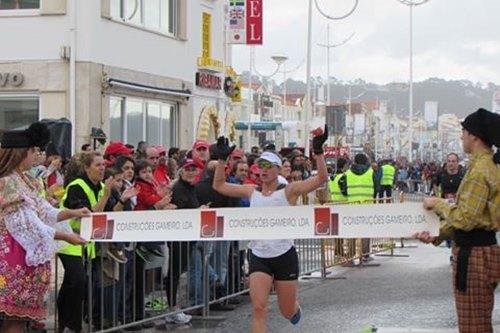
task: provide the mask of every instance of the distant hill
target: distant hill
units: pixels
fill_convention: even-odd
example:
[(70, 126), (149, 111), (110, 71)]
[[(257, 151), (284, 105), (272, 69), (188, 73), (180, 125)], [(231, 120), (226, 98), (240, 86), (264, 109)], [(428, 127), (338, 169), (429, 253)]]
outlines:
[[(439, 114), (455, 113), (460, 119), (480, 107), (491, 109), (493, 95), (495, 91), (500, 90), (500, 86), (492, 83), (484, 85), (466, 80), (447, 80), (439, 78), (430, 78), (424, 81), (415, 82), (413, 87), (414, 97), (414, 112), (423, 111), (426, 101), (437, 101), (439, 105)], [(395, 82), (384, 85), (369, 83), (359, 79), (349, 82), (339, 81), (332, 77), (330, 88), (334, 103), (344, 102), (348, 99), (350, 86), (352, 98), (362, 95), (357, 99), (352, 101), (363, 102), (378, 100), (388, 100), (388, 106), (399, 114), (408, 115), (408, 84)], [(288, 79), (286, 85), (287, 94), (303, 94), (306, 90), (306, 82)], [(267, 84), (275, 94), (282, 94), (283, 84), (277, 85), (271, 79)], [(325, 79), (317, 77), (312, 80), (317, 87), (325, 85)], [(249, 72), (243, 72), (243, 80), (245, 83)], [(253, 82), (260, 82), (259, 78), (255, 76)]]

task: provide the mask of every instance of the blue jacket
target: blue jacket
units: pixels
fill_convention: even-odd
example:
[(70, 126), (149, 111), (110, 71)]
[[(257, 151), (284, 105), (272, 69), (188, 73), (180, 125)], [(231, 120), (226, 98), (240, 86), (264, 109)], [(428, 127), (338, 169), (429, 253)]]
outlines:
[[(238, 207), (250, 207), (250, 199), (248, 198), (240, 198), (238, 202)], [(240, 183), (236, 180), (235, 176), (232, 176), (228, 177), (228, 182), (234, 184), (238, 184)]]

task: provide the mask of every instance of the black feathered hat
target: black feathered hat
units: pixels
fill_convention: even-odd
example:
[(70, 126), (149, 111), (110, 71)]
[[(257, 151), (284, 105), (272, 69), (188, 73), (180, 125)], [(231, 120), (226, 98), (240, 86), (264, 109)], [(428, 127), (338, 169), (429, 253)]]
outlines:
[(493, 160), (496, 164), (500, 164), (500, 115), (489, 111), (485, 109), (481, 108), (475, 112), (466, 117), (462, 123), (462, 127), (471, 134), (481, 139), (486, 144), (489, 146), (496, 146), (498, 151), (494, 155)]
[(0, 146), (2, 148), (21, 148), (38, 147), (42, 149), (46, 147), (50, 140), (50, 132), (46, 124), (40, 122), (36, 122), (31, 124), (28, 129), (22, 130), (12, 130), (4, 132), (4, 133), (1, 139)]
[(466, 130), (471, 134), (481, 139), (485, 143), (490, 146), (495, 146), (500, 148), (500, 115), (489, 111), (485, 109), (481, 108), (475, 112), (467, 116), (462, 123), (462, 127)]

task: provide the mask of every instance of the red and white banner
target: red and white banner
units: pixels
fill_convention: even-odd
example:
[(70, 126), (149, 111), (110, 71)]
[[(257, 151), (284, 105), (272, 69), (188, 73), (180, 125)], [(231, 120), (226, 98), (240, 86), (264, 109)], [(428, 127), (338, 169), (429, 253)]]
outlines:
[(229, 0), (228, 43), (234, 44), (263, 45), (263, 0)]
[(433, 235), (439, 235), (439, 219), (434, 213), (424, 210), (421, 203), (392, 204), (275, 207), (243, 208), (226, 208), (202, 210), (198, 209), (151, 211), (96, 213), (90, 218), (81, 219), (81, 236), (88, 240), (107, 242), (108, 241), (169, 241), (192, 240), (242, 240), (265, 239), (300, 239), (323, 238), (395, 238), (410, 237), (417, 232), (428, 231)]

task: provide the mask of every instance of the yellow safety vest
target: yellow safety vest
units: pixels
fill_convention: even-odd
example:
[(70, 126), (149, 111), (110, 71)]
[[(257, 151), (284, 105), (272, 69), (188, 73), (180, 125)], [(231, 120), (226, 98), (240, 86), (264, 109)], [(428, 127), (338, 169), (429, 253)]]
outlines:
[[(66, 188), (65, 193), (61, 201), (60, 205), (62, 209), (66, 208), (64, 205), (67, 197), (68, 189), (72, 186), (80, 186), (86, 195), (89, 201), (91, 207), (95, 206), (100, 199), (104, 196), (104, 185), (105, 184), (101, 183), (101, 188), (96, 199), (94, 193), (87, 183), (82, 179), (78, 178), (71, 182)], [(69, 244), (58, 251), (61, 254), (73, 256), (77, 256), (81, 257), (83, 253), (83, 247), (78, 245), (73, 245)], [(89, 243), (85, 247), (87, 252), (87, 256), (92, 259), (95, 258), (95, 243)], [(75, 232), (80, 232), (80, 220), (72, 219), (70, 221), (70, 225)]]
[(345, 175), (343, 173), (335, 175), (334, 179), (329, 181), (329, 188), (331, 196), (331, 201), (334, 202), (347, 202), (347, 197), (342, 194), (341, 191), (340, 187), (338, 183), (341, 177)]
[(373, 203), (374, 187), (373, 175), (373, 171), (370, 167), (363, 175), (358, 175), (349, 170), (346, 172), (347, 188), (348, 194), (347, 201), (350, 203)]
[(382, 174), (381, 185), (384, 186), (388, 186), (386, 185), (392, 186), (394, 182), (395, 171), (396, 171), (394, 167), (391, 165), (387, 164), (382, 166)]
[(41, 198), (47, 199), (47, 194), (46, 190), (45, 183), (42, 178), (38, 178), (37, 180), (39, 184), (39, 194)]

